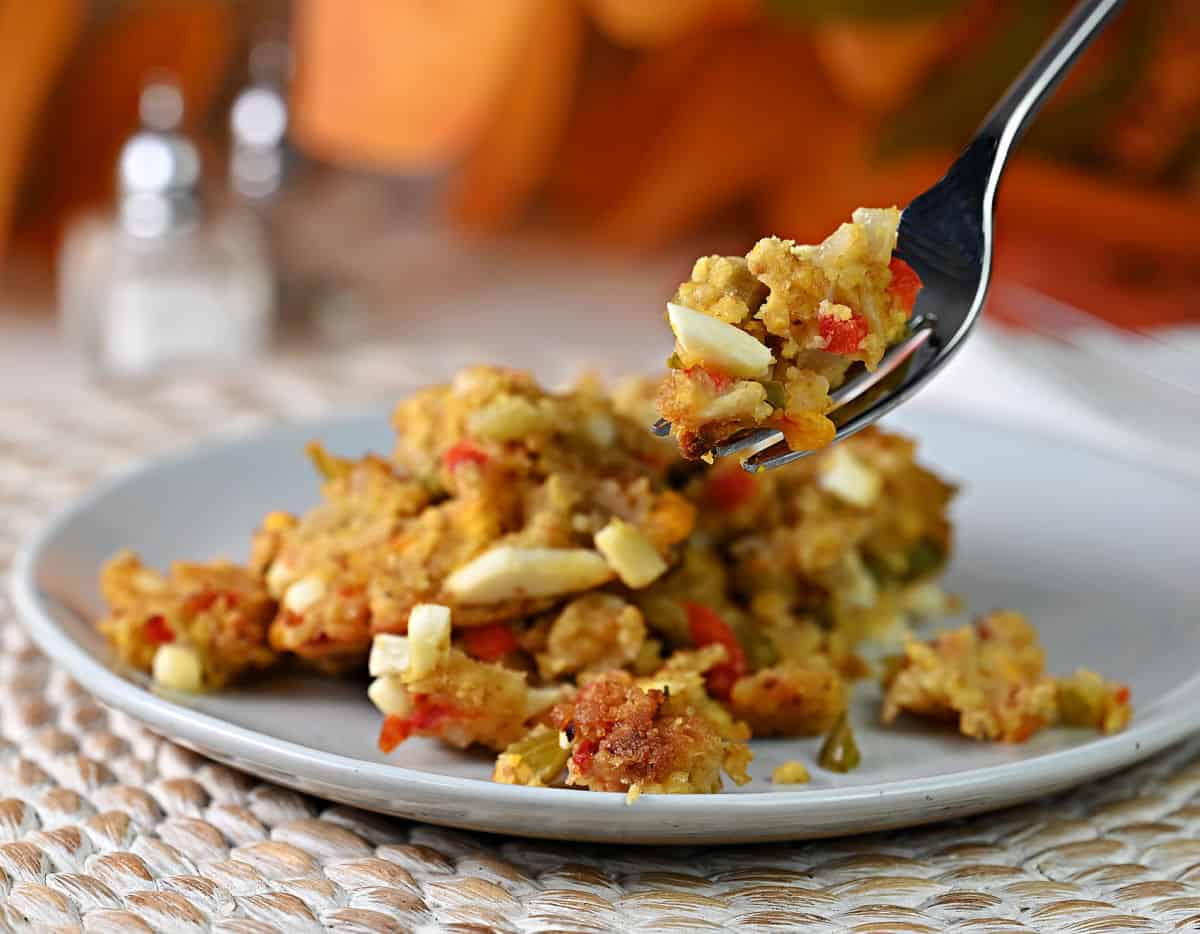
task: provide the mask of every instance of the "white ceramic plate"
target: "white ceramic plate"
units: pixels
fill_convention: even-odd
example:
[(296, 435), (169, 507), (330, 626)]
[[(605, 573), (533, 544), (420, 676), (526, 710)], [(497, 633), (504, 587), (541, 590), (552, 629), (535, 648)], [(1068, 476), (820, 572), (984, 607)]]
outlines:
[(1050, 730), (1017, 747), (974, 742), (912, 721), (887, 730), (877, 727), (878, 693), (859, 688), (852, 711), (863, 753), (863, 766), (847, 776), (814, 770), (811, 785), (773, 788), (768, 777), (774, 765), (793, 757), (812, 762), (818, 741), (756, 741), (752, 784), (713, 796), (645, 796), (630, 807), (619, 794), (513, 787), (489, 783), (490, 757), (450, 752), (429, 741), (411, 740), (389, 759), (375, 749), (379, 720), (359, 683), (292, 677), (202, 697), (158, 695), (138, 673), (116, 670), (88, 621), (102, 609), (95, 580), (102, 560), (120, 546), (132, 546), (155, 566), (177, 557), (245, 557), (251, 530), (270, 508), (303, 509), (317, 498), (317, 484), (300, 450), (304, 441), (318, 436), (346, 455), (391, 446), (386, 420), (380, 414), (280, 427), (251, 438), (209, 445), (120, 477), (67, 509), (33, 537), (15, 562), (13, 585), (17, 609), (40, 646), (100, 698), (186, 746), (267, 779), (324, 797), (409, 818), (487, 831), (570, 839), (634, 842), (730, 842), (826, 836), (909, 825), (985, 811), (1072, 786), (1145, 757), (1200, 727), (1200, 576), (1197, 572), (1200, 495), (1177, 479), (1047, 438), (937, 414), (910, 414), (891, 423), (923, 437), (923, 458), (965, 486), (954, 511), (960, 536), (948, 583), (977, 611), (1008, 605), (1026, 611), (1041, 629), (1053, 671), (1087, 665), (1131, 684), (1137, 713), (1129, 730), (1106, 739), (1088, 731)]

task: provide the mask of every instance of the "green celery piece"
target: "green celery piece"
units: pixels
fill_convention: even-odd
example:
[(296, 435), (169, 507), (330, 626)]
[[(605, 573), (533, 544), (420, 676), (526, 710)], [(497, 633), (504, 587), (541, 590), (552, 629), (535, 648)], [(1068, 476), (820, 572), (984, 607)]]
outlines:
[(890, 584), (896, 582), (901, 576), (897, 571), (897, 569), (877, 555), (865, 551), (861, 557), (868, 572), (879, 584)]
[(685, 646), (689, 644), (690, 637), (688, 627), (686, 613), (680, 601), (673, 595), (652, 594), (648, 595), (636, 594), (634, 599), (643, 614), (646, 623), (652, 632), (663, 637), (673, 646)]
[(855, 20), (886, 23), (891, 22), (903, 22), (940, 16), (963, 5), (965, 0), (765, 0), (767, 12), (810, 23)]
[(786, 403), (786, 391), (782, 383), (775, 381), (768, 381), (763, 384), (766, 394), (766, 400), (773, 408), (780, 409), (785, 407)]
[(775, 645), (758, 624), (750, 618), (744, 618), (732, 624), (735, 635), (745, 654), (748, 663), (752, 671), (756, 671), (773, 666), (780, 660)]
[(1092, 707), (1087, 696), (1075, 685), (1068, 681), (1057, 685), (1057, 701), (1060, 720), (1067, 725), (1087, 725), (1095, 719), (1091, 717)]
[(1157, 5), (1145, 0), (1130, 5), (1127, 24), (1128, 34), (1122, 47), (1114, 57), (1112, 66), (1089, 86), (1066, 100), (1043, 119), (1035, 120), (1025, 142), (1038, 151), (1054, 156), (1071, 156), (1085, 154), (1089, 142), (1105, 128), (1111, 118), (1136, 90), (1150, 63), (1154, 45), (1153, 41), (1160, 19)]
[(819, 751), (818, 762), (825, 769), (841, 773), (845, 773), (857, 768), (861, 761), (861, 755), (846, 713), (842, 713), (827, 735)]
[(553, 782), (566, 766), (571, 751), (560, 748), (558, 731), (543, 724), (537, 726), (530, 732), (510, 745), (504, 750), (504, 754), (520, 756), (522, 765), (529, 769), (532, 776), (538, 782), (544, 785)]
[(984, 48), (958, 62), (933, 82), (906, 112), (893, 121), (884, 131), (877, 144), (877, 156), (888, 158), (926, 147), (946, 148), (962, 145), (1019, 72), (1033, 56), (1055, 22), (1054, 6), (1042, 0), (1015, 0), (1005, 12), (1006, 20)]
[(909, 581), (916, 580), (936, 570), (944, 563), (946, 556), (945, 550), (940, 543), (930, 538), (922, 538), (911, 547), (906, 554), (907, 568), (904, 580)]

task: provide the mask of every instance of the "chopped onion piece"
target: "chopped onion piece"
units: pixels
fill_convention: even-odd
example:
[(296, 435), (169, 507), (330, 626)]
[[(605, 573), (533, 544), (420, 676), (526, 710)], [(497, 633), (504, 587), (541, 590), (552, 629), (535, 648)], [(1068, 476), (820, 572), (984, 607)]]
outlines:
[(690, 308), (668, 302), (668, 319), (677, 341), (679, 354), (684, 364), (710, 366), (730, 376), (742, 378), (762, 378), (774, 360), (770, 350), (760, 341), (746, 332), (730, 324)]
[(551, 597), (588, 589), (601, 585), (613, 577), (613, 572), (601, 553), (588, 549), (531, 548), (512, 546), (499, 546), (484, 553), (452, 573), (445, 581), (445, 590), (463, 603), (484, 604), (513, 599)]

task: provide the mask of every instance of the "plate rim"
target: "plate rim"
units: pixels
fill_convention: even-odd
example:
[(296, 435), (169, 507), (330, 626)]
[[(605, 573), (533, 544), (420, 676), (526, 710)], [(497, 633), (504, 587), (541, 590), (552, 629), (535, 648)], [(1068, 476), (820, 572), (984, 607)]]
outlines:
[[(285, 740), (176, 703), (168, 692), (154, 693), (101, 661), (61, 627), (36, 582), (40, 561), (57, 535), (95, 504), (145, 476), (197, 458), (263, 442), (271, 435), (379, 418), (386, 409), (374, 406), (360, 411), (269, 422), (244, 430), (221, 434), (126, 467), (97, 482), (26, 534), (12, 561), (8, 587), (19, 620), (42, 651), (101, 701), (147, 725), (152, 731), (216, 757), (237, 758), (241, 770), (270, 769), (269, 782), (289, 784), (277, 771), (290, 769), (332, 786), (370, 785), (374, 789), (403, 788), (406, 802), (427, 802), (438, 807), (508, 805), (534, 809), (570, 802), (571, 811), (598, 817), (622, 814), (655, 837), (671, 838), (657, 822), (681, 821), (700, 831), (677, 837), (691, 842), (784, 839), (799, 839), (803, 815), (794, 812), (851, 807), (869, 799), (880, 809), (919, 796), (935, 814), (895, 825), (904, 826), (989, 810), (1038, 797), (1129, 766), (1200, 730), (1200, 704), (1186, 703), (1188, 696), (1200, 701), (1200, 672), (1171, 688), (1172, 708), (1124, 731), (1021, 760), (888, 782), (804, 790), (771, 790), (756, 794), (674, 795), (642, 796), (636, 808), (625, 808), (623, 793), (514, 786), (349, 757)], [(921, 413), (992, 428), (1159, 476), (1184, 489), (1196, 490), (1193, 479), (1144, 460), (1073, 438), (1053, 435), (1000, 419), (968, 416), (952, 410), (925, 408)], [(745, 838), (715, 829), (705, 836), (703, 824), (725, 820), (767, 807), (788, 825), (774, 836), (755, 834)], [(519, 834), (583, 840), (618, 839), (614, 834), (570, 836), (529, 827)], [(487, 821), (473, 820), (457, 825), (489, 829)], [(415, 819), (438, 823), (453, 823), (423, 814)], [(1027, 777), (1033, 766), (1039, 771), (1036, 783)], [(619, 836), (632, 843), (637, 830)]]

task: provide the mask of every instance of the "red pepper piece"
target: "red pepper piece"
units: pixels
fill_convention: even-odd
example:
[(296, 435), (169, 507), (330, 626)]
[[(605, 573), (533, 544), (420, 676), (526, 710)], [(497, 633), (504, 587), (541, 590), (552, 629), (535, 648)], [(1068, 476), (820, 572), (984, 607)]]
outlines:
[(1006, 741), (1013, 743), (1023, 743), (1046, 725), (1042, 718), (1031, 715), (1023, 715), (1013, 731), (1009, 736), (1005, 737)]
[(185, 604), (185, 611), (192, 613), (198, 613), (203, 612), (211, 608), (216, 602), (220, 594), (216, 591), (209, 590), (200, 592), (192, 595), (188, 598)]
[(907, 316), (911, 316), (917, 296), (923, 285), (919, 276), (911, 266), (901, 259), (893, 257), (889, 263), (889, 267), (892, 273), (892, 279), (887, 290), (898, 299), (905, 310)]
[(387, 715), (382, 725), (378, 742), (379, 747), (385, 754), (389, 753), (415, 732), (433, 733), (444, 721), (461, 717), (461, 713), (455, 706), (434, 700), (422, 695), (418, 695), (413, 698), (413, 711), (409, 716)]
[(384, 754), (389, 754), (399, 745), (408, 738), (411, 733), (411, 725), (408, 718), (395, 715), (385, 716), (378, 739), (378, 747)]
[(488, 462), (489, 456), (483, 449), (467, 439), (463, 439), (452, 446), (443, 453), (442, 458), (444, 466), (452, 472), (462, 465), (468, 463), (472, 463), (481, 467)]
[(730, 512), (748, 503), (753, 499), (756, 489), (756, 482), (753, 476), (736, 465), (730, 468), (722, 468), (712, 473), (706, 483), (705, 492), (706, 499), (716, 508), (722, 511)]
[(830, 315), (820, 316), (819, 321), (819, 334), (826, 342), (825, 351), (838, 354), (850, 354), (859, 350), (868, 333), (868, 325), (864, 317), (853, 313), (850, 318), (843, 320)]
[(231, 591), (205, 590), (189, 596), (184, 605), (185, 612), (198, 613), (208, 610), (221, 601), (227, 609), (233, 609), (239, 604), (240, 600), (238, 593)]
[(575, 766), (577, 771), (581, 774), (585, 774), (590, 766), (598, 745), (596, 741), (592, 740), (585, 740), (580, 742), (572, 756), (572, 761)]
[(704, 605), (693, 603), (686, 603), (689, 633), (694, 644), (699, 647), (718, 643), (726, 648), (727, 661), (710, 669), (706, 674), (706, 684), (710, 694), (721, 699), (727, 699), (735, 682), (747, 672), (748, 668), (744, 652), (732, 629), (715, 611)]
[(413, 698), (414, 708), (409, 720), (412, 728), (416, 730), (431, 732), (436, 730), (444, 721), (458, 718), (461, 712), (453, 705), (429, 699), (426, 695), (418, 695)]
[(461, 644), (464, 651), (472, 657), (483, 661), (494, 662), (519, 649), (519, 644), (510, 624), (497, 623), (491, 625), (469, 628), (462, 631)]
[(694, 365), (683, 370), (684, 375), (691, 379), (701, 378), (708, 381), (715, 392), (723, 392), (732, 387), (735, 381), (732, 377), (718, 370), (702, 365)]
[(145, 622), (142, 629), (143, 636), (147, 642), (157, 645), (172, 643), (176, 638), (174, 633), (162, 615), (153, 615)]

